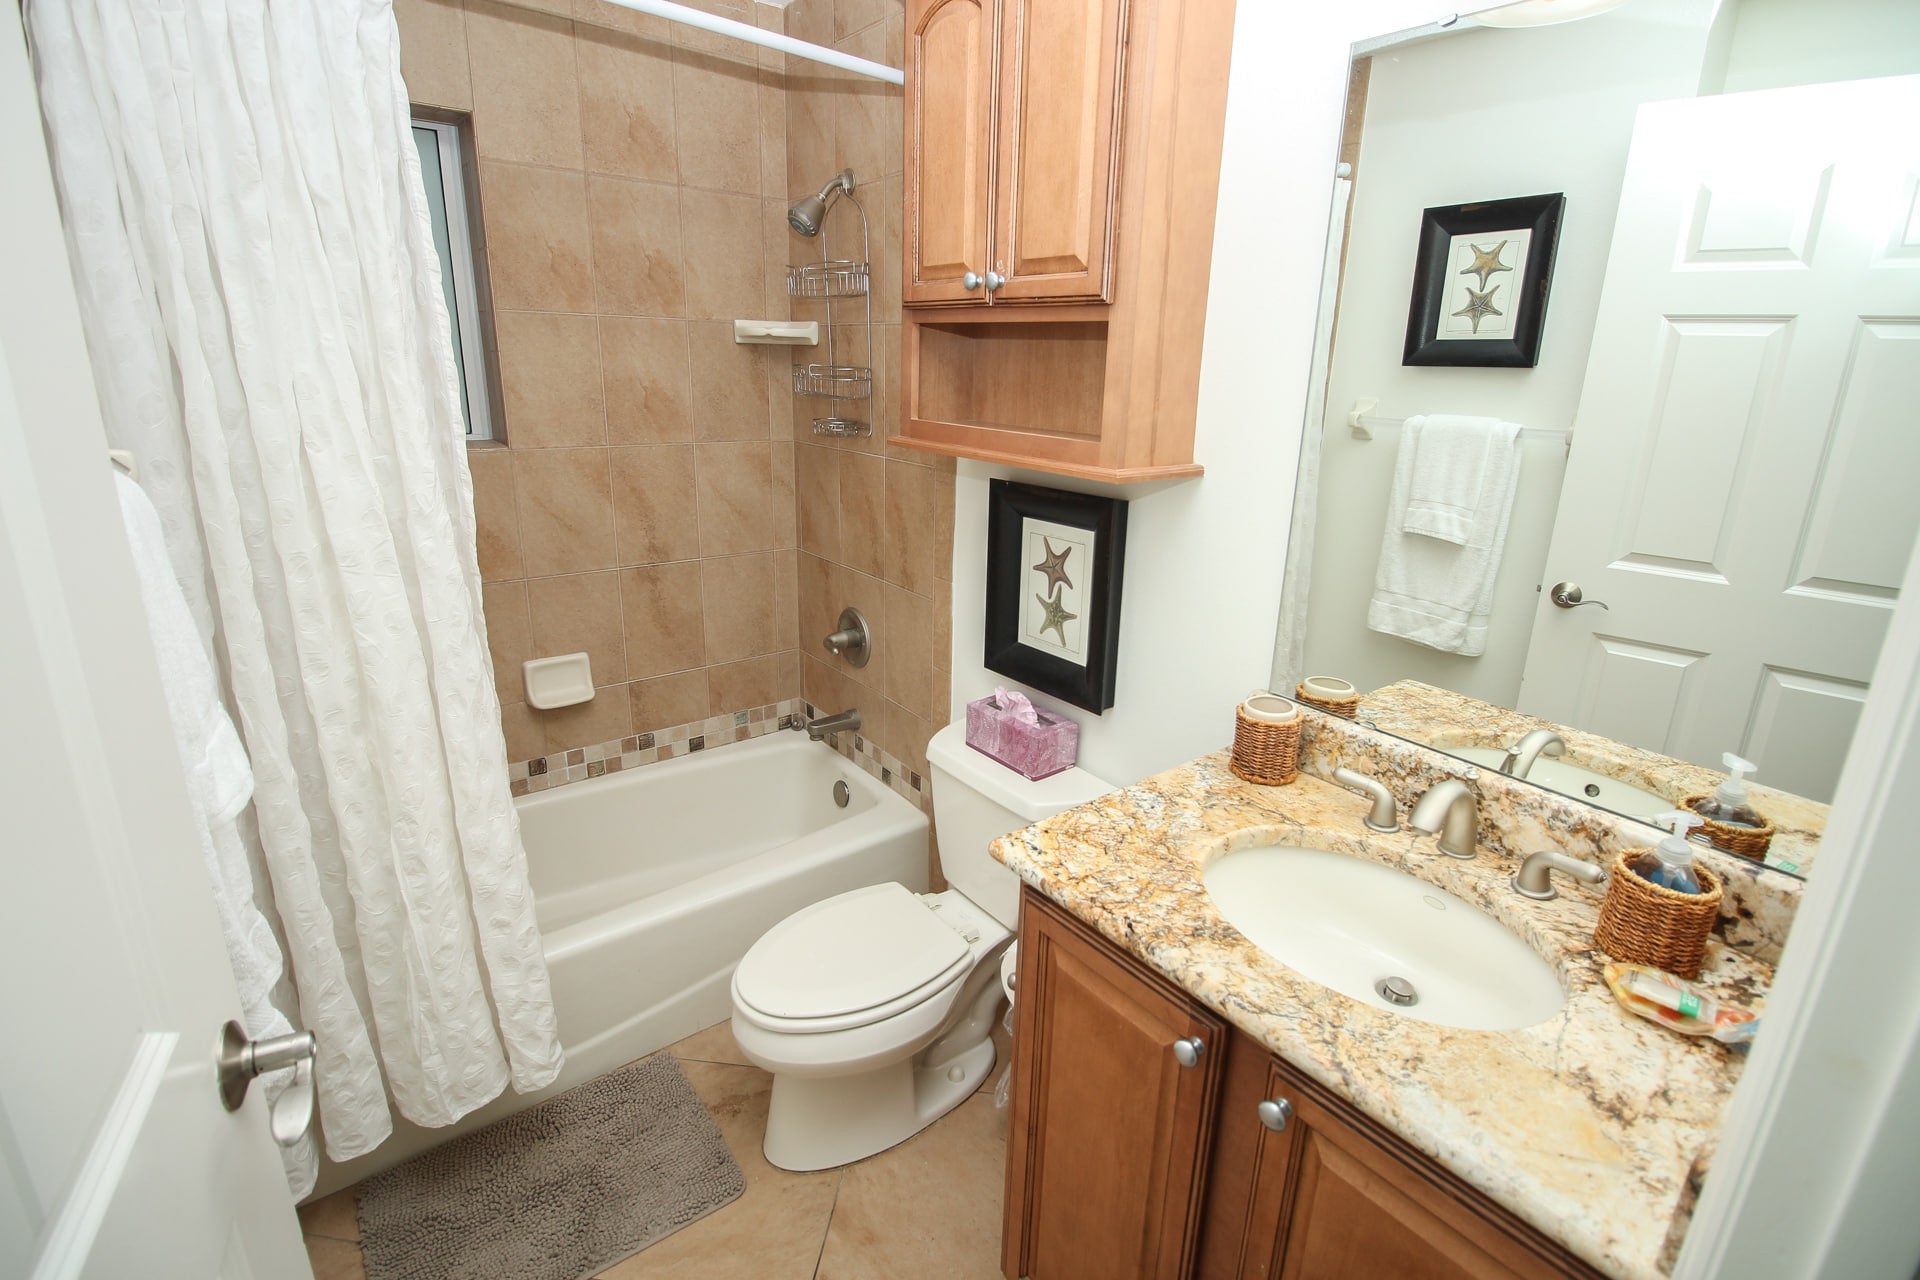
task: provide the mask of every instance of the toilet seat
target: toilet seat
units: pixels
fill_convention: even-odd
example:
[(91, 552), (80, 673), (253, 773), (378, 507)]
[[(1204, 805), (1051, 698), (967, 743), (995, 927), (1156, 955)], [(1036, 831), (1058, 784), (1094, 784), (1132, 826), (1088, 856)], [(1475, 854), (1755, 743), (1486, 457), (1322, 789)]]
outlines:
[(813, 1034), (863, 1027), (931, 1002), (960, 984), (972, 967), (973, 953), (966, 941), (903, 885), (890, 883), (850, 891), (803, 908), (769, 930), (748, 952), (735, 971), (732, 986), (737, 1011), (751, 1023), (774, 1032)]

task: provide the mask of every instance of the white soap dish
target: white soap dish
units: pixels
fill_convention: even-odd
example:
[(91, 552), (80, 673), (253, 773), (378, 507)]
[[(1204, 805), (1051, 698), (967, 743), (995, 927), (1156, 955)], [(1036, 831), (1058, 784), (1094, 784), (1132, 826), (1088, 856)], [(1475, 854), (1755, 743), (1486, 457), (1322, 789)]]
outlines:
[(534, 659), (524, 662), (522, 667), (527, 704), (536, 709), (555, 709), (590, 701), (594, 695), (588, 654), (582, 652)]

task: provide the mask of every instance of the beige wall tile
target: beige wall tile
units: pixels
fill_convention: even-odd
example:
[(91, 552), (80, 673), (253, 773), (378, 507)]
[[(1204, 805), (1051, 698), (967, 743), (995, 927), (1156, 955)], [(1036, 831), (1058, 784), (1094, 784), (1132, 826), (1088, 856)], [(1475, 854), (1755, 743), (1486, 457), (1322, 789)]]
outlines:
[(596, 302), (602, 314), (673, 316), (683, 314), (685, 303), (679, 210), (673, 186), (594, 175), (588, 180)]
[(730, 321), (688, 321), (692, 388), (692, 415), (695, 440), (705, 441), (766, 440), (769, 433), (768, 381), (766, 367), (772, 347), (735, 343)]
[(896, 68), (904, 68), (904, 38), (905, 18), (903, 12), (893, 12), (886, 20), (886, 64)]
[[(843, 667), (837, 667), (803, 652), (801, 674), (802, 696), (825, 715), (835, 714), (843, 710), (858, 707), (865, 713), (867, 709), (862, 703), (862, 695), (867, 691), (849, 678)], [(866, 700), (878, 707), (884, 700), (874, 697)]]
[(411, 103), (469, 112), (473, 105), (463, 5), (457, 0), (395, 0), (394, 13), (400, 35), (402, 74)]
[(886, 629), (890, 646), (886, 668), (885, 690), (888, 698), (924, 720), (930, 717), (930, 685), (932, 662), (930, 604), (926, 598), (894, 586), (886, 588)]
[(681, 222), (685, 249), (685, 313), (691, 318), (730, 319), (753, 315), (763, 304), (761, 202), (757, 197), (685, 188), (680, 193)]
[(773, 553), (708, 558), (700, 562), (705, 623), (705, 646), (708, 662), (719, 664), (777, 651), (785, 647), (775, 632), (776, 558)]
[(468, 50), (472, 76), (475, 149), (480, 157), (575, 168), (582, 166), (581, 118), (571, 23), (563, 18), (529, 12), (523, 7), (470, 0), (467, 7)]
[(536, 719), (537, 714), (523, 702), (502, 704), (502, 728), (506, 743), (507, 758), (511, 761), (524, 761), (547, 754), (544, 726)]
[(619, 564), (626, 566), (696, 558), (699, 553), (693, 446), (687, 445), (617, 447), (611, 452), (613, 496)]
[(935, 475), (930, 468), (889, 460), (886, 467), (884, 578), (891, 583), (924, 595), (931, 592), (934, 580), (934, 539)]
[(703, 597), (699, 562), (685, 561), (622, 570), (622, 592), (628, 672), (632, 678), (639, 679), (706, 665)]
[[(791, 301), (787, 293), (788, 240), (796, 238), (786, 220), (788, 199), (785, 195), (762, 198), (759, 222), (762, 236), (763, 314), (770, 318), (789, 317), (791, 312)], [(769, 190), (784, 191), (784, 158), (780, 185), (766, 184)]]
[[(899, 99), (900, 89), (876, 80), (850, 79), (843, 90), (835, 95), (834, 118), (835, 151), (842, 165), (851, 167), (865, 180), (876, 179), (902, 167), (891, 158), (902, 149), (903, 130), (890, 122), (898, 118), (891, 104)], [(874, 24), (838, 42), (837, 47), (862, 58), (878, 61), (884, 58), (885, 34), (883, 26)]]
[(955, 505), (955, 476), (953, 472), (936, 466), (934, 470), (934, 513), (933, 522), (934, 544), (933, 554), (935, 579), (950, 584), (953, 576)]
[(792, 639), (793, 646), (806, 654), (822, 653), (822, 639), (836, 629), (837, 616), (844, 603), (839, 598), (836, 565), (816, 556), (802, 552), (797, 555), (797, 632)]
[(771, 543), (778, 548), (794, 547), (796, 540), (795, 496), (795, 465), (794, 446), (789, 442), (776, 441), (771, 448)]
[(524, 562), (528, 576), (545, 576), (614, 567), (615, 551), (608, 450), (604, 448), (512, 451)]
[[(835, 587), (838, 597), (834, 610), (836, 618), (840, 608), (851, 607), (858, 609), (866, 619), (871, 637), (871, 658), (864, 668), (851, 668), (835, 657), (827, 659), (832, 665), (841, 666), (853, 681), (870, 689), (876, 697), (885, 690), (886, 667), (894, 660), (886, 608), (886, 586), (879, 579), (844, 567), (835, 572)], [(820, 645), (816, 636), (814, 646)]]
[(695, 445), (696, 483), (700, 553), (704, 556), (727, 556), (768, 549), (774, 546), (771, 465), (771, 444), (763, 443), (720, 443)]
[(936, 582), (936, 589), (930, 600), (931, 651), (932, 665), (937, 668), (952, 668), (952, 583), (945, 581)]
[(882, 0), (834, 0), (834, 37), (838, 39), (862, 30), (875, 23), (882, 21), (884, 12)]
[(941, 655), (936, 652), (936, 664), (933, 670), (931, 689), (932, 724), (936, 730), (960, 718), (961, 705), (953, 700), (952, 689), (952, 675), (949, 666), (937, 661)]
[(479, 167), (490, 286), (494, 307), (504, 310), (588, 311), (593, 306), (593, 282), (589, 264), (590, 242), (585, 179), (579, 174), (512, 164), (482, 162)]
[[(843, 79), (824, 66), (809, 65), (798, 76), (789, 79), (786, 146), (787, 166), (786, 195), (791, 198), (817, 191), (838, 170), (835, 166), (833, 129), (834, 109), (832, 87), (843, 83)], [(806, 256), (818, 258), (818, 247), (812, 242), (795, 235), (795, 240), (812, 250)], [(789, 247), (797, 252), (799, 244)]]
[(661, 444), (691, 441), (689, 354), (686, 321), (674, 319), (604, 316), (599, 319), (609, 440), (616, 444)]
[(841, 563), (876, 577), (882, 574), (885, 528), (885, 497), (886, 463), (882, 458), (840, 451), (840, 513)]
[(529, 579), (527, 585), (529, 614), (536, 657), (547, 657), (576, 652), (587, 652), (595, 687), (622, 683), (627, 679), (619, 576), (614, 571)]
[(772, 654), (708, 668), (708, 705), (701, 715), (716, 715), (754, 708), (779, 700), (783, 672), (793, 654), (790, 650), (780, 654)]
[(795, 456), (795, 495), (798, 544), (803, 551), (836, 561), (840, 554), (840, 453), (832, 449), (805, 443), (793, 445)]
[(871, 285), (876, 323), (898, 323), (901, 311), (901, 272), (903, 268), (902, 225), (904, 214), (903, 176), (897, 172), (881, 178), (870, 185), (866, 193), (872, 237)]
[(831, 46), (836, 38), (836, 0), (796, 0), (786, 10), (786, 30), (794, 38)]
[(798, 650), (786, 650), (776, 655), (776, 701), (801, 697), (801, 655)]
[(578, 29), (577, 49), (586, 168), (590, 171), (671, 183), (677, 181), (671, 48), (658, 40), (583, 26)]
[(786, 76), (778, 67), (768, 64), (781, 62), (783, 55), (763, 51), (761, 67), (757, 77), (760, 170), (757, 190), (760, 194), (785, 200), (787, 171), (786, 146), (787, 112)]
[(496, 693), (502, 703), (524, 699), (524, 682), (520, 664), (534, 656), (524, 581), (489, 583), (483, 590), (483, 609)]
[(689, 186), (756, 195), (760, 194), (761, 132), (759, 117), (758, 70), (751, 59), (734, 60), (742, 47), (728, 40), (725, 55), (679, 46), (673, 52), (676, 145), (682, 182)]
[(798, 622), (798, 581), (797, 568), (798, 554), (793, 548), (784, 548), (775, 553), (775, 616), (776, 648), (787, 648), (788, 638), (796, 633)]
[(645, 733), (705, 718), (709, 715), (709, 668), (698, 668), (629, 684), (633, 733)]
[(543, 730), (548, 754), (601, 743), (627, 736), (631, 731), (629, 699), (625, 685), (614, 685), (596, 689), (594, 698), (587, 702), (568, 707), (532, 713)]
[(889, 699), (886, 705), (887, 714), (886, 729), (887, 736), (882, 745), (915, 772), (926, 778), (928, 774), (926, 747), (934, 728), (930, 723)]
[(605, 444), (607, 432), (602, 390), (598, 325), (593, 316), (532, 312), (496, 311), (495, 318), (508, 441), (514, 449)]
[(468, 461), (473, 483), (479, 569), (484, 582), (519, 578), (524, 575), (516, 507), (512, 452), (503, 447), (478, 446), (468, 448)]
[(663, 49), (671, 45), (671, 24), (659, 17), (640, 13), (606, 0), (573, 0), (573, 14), (577, 23), (584, 23), (600, 28), (643, 36)]

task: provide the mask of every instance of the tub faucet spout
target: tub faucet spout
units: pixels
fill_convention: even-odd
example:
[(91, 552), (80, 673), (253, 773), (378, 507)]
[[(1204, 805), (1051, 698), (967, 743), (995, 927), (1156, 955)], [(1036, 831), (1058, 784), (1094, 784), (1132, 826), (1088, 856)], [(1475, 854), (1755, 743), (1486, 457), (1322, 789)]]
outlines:
[(840, 713), (805, 722), (806, 732), (811, 740), (818, 741), (829, 734), (842, 731), (858, 731), (861, 724), (861, 717), (858, 709), (849, 709)]

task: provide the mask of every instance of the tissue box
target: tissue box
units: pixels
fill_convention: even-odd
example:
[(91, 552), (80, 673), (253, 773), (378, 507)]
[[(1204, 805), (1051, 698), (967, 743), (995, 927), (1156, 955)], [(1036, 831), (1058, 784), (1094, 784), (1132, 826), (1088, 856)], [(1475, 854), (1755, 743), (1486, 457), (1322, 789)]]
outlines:
[(970, 746), (1030, 780), (1039, 780), (1073, 767), (1077, 755), (1078, 723), (1036, 706), (1037, 723), (1027, 723), (1016, 718), (1011, 711), (1000, 709), (992, 695), (967, 703), (966, 740)]

